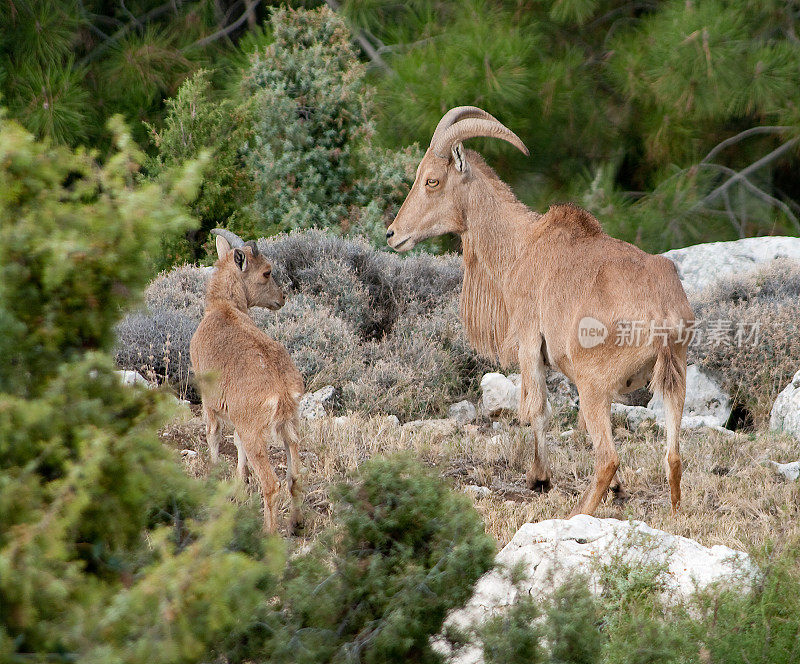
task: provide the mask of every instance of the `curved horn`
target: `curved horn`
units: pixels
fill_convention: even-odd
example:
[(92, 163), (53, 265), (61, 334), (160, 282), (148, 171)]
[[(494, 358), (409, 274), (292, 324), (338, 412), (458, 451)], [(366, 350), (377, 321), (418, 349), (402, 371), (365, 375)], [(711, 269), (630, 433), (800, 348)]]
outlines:
[(497, 121), (492, 115), (480, 108), (473, 106), (460, 106), (453, 108), (446, 112), (437, 125), (435, 130), (431, 139), (431, 146), (435, 142), (440, 135), (447, 129), (454, 124), (462, 120), (470, 118), (479, 118)]
[(220, 236), (227, 240), (231, 247), (231, 248), (235, 248), (240, 247), (244, 245), (244, 241), (232, 232), (226, 229), (211, 229), (211, 234)]
[(528, 156), (529, 151), (519, 137), (497, 120), (471, 118), (460, 121), (447, 129), (437, 139), (435, 143), (432, 139), (431, 148), (436, 155), (442, 158), (449, 159), (449, 154), (453, 144), (474, 137), (492, 137), (507, 141)]
[(243, 245), (251, 248), (253, 256), (258, 256), (259, 252), (258, 247), (256, 241), (252, 240), (250, 240)]

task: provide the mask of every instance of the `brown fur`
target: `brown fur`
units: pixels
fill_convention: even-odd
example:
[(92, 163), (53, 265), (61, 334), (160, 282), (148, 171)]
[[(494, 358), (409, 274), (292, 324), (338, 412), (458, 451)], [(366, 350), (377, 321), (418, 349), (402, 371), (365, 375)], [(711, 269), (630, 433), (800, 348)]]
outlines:
[[(428, 151), (418, 167), (415, 183), (386, 236), (391, 246), (403, 252), (424, 239), (449, 232), (461, 234), (465, 271), (461, 300), (461, 314), (470, 343), (481, 353), (508, 365), (519, 363), (522, 375), (521, 420), (533, 425), (534, 463), (528, 474), (529, 487), (548, 487), (551, 479), (545, 437), (550, 415), (544, 378), (546, 365), (556, 367), (578, 386), (581, 406), (579, 421), (584, 421), (596, 451), (595, 478), (573, 512), (592, 514), (614, 479), (619, 462), (611, 434), (610, 403), (619, 395), (643, 386), (651, 376), (654, 389), (663, 395), (667, 413), (667, 465), (673, 510), (680, 503), (680, 463), (678, 439), (685, 392), (686, 346), (678, 341), (673, 329), (683, 320), (687, 325), (694, 317), (672, 261), (605, 235), (599, 222), (587, 211), (573, 205), (554, 205), (542, 216), (523, 205), (478, 154), (455, 143), (451, 159), (443, 159)], [(617, 334), (623, 321), (665, 322), (673, 328), (664, 347), (658, 338), (653, 345), (616, 346)], [(608, 332), (604, 342), (586, 349), (579, 342), (578, 323), (588, 315), (602, 322)]]
[(292, 499), (292, 527), (297, 528), (301, 522), (300, 501), (297, 405), (304, 388), (303, 380), (285, 348), (258, 328), (248, 313), (249, 306), (262, 306), (278, 310), (285, 302), (284, 294), (271, 275), (271, 265), (261, 254), (255, 254), (250, 246), (232, 249), (225, 239), (217, 237), (219, 259), (207, 288), (205, 315), (191, 340), (190, 349), (192, 368), (200, 383), (205, 421), (212, 462), (217, 462), (220, 438), (219, 419), (232, 425), (238, 454), (238, 476), (246, 480), (249, 465), (255, 472), (263, 495), (265, 529), (270, 532), (276, 531), (275, 497), (280, 484), (269, 462), (267, 441), (272, 438), (282, 441), (287, 451), (287, 483)]

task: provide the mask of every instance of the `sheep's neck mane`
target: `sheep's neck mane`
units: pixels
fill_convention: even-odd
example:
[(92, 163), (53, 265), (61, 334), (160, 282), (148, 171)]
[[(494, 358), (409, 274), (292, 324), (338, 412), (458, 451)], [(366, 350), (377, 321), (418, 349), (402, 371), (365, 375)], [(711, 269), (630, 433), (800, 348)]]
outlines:
[(461, 235), (464, 264), (464, 279), (461, 296), (461, 315), (470, 342), (479, 353), (491, 359), (499, 358), (505, 365), (512, 361), (504, 347), (508, 330), (509, 317), (501, 288), (502, 273), (515, 263), (524, 242), (524, 237), (539, 217), (517, 199), (509, 187), (499, 179), (489, 167), (480, 161), (473, 164), (474, 179), (465, 209), (466, 231)]
[(225, 264), (219, 261), (215, 265), (215, 270), (209, 282), (206, 294), (206, 309), (215, 306), (229, 306), (246, 313), (248, 312), (247, 293), (243, 281), (231, 270), (236, 269), (230, 264)]

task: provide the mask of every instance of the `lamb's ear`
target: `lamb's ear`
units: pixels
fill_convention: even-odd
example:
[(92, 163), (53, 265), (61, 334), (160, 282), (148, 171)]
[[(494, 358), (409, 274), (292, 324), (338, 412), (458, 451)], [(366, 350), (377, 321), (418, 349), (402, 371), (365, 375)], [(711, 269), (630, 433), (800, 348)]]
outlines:
[(223, 237), (218, 234), (215, 238), (215, 244), (218, 255), (219, 258), (223, 258), (231, 249), (229, 242)]
[(453, 163), (459, 173), (466, 173), (469, 169), (469, 165), (467, 162), (467, 156), (464, 147), (461, 143), (454, 143), (452, 151), (453, 153)]
[(245, 252), (241, 248), (237, 248), (233, 250), (234, 252), (234, 261), (241, 271), (244, 271), (247, 267), (247, 260)]

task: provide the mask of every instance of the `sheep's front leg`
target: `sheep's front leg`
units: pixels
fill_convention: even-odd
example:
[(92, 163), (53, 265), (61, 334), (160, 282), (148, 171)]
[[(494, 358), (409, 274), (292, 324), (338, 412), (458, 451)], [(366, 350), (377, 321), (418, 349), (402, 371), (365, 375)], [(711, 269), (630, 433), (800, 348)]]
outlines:
[(552, 477), (546, 440), (546, 434), (552, 415), (552, 410), (547, 400), (545, 363), (541, 350), (541, 339), (520, 345), (519, 358), (522, 379), (519, 417), (521, 422), (530, 424), (534, 440), (534, 457), (532, 466), (527, 473), (526, 480), (528, 488), (540, 491), (549, 491)]

